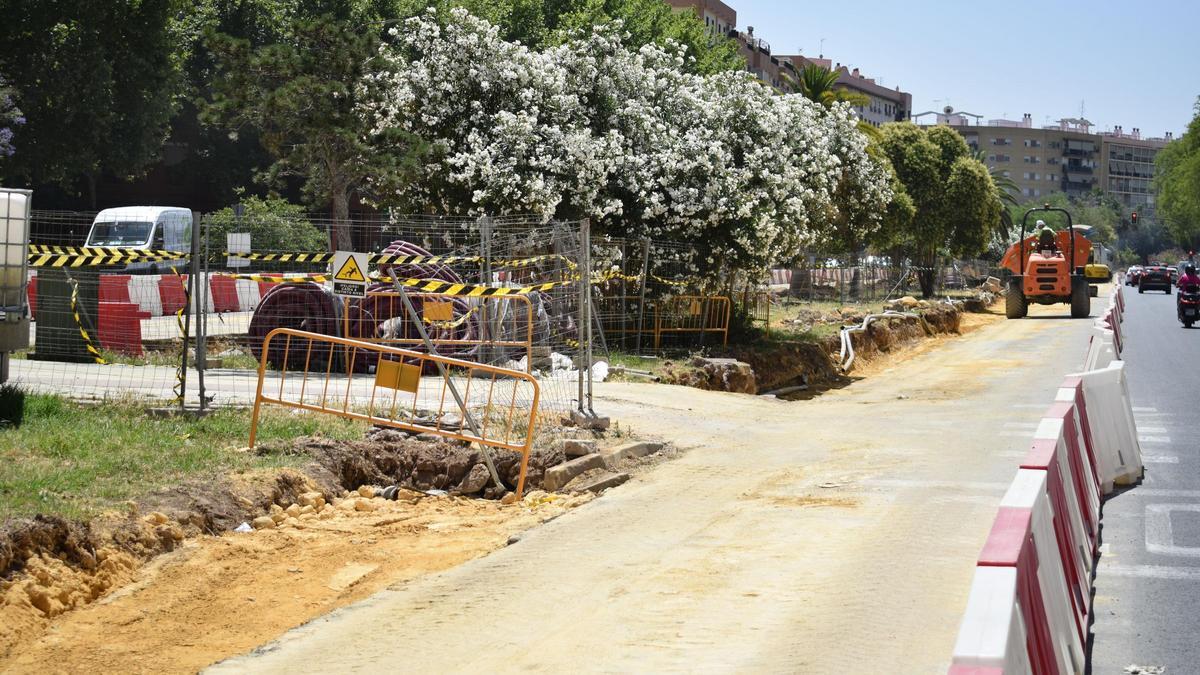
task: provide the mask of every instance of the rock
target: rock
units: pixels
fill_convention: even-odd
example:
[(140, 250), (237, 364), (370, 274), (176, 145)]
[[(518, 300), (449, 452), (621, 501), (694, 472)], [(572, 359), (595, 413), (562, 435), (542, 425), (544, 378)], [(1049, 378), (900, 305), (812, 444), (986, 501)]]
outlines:
[(288, 517), (295, 518), (299, 516), (301, 512), (301, 507), (297, 504), (292, 504), (284, 510)]
[(336, 508), (340, 510), (346, 511), (350, 511), (355, 510), (355, 505), (357, 500), (348, 498), (340, 501), (336, 504)]
[(504, 505), (509, 505), (515, 503), (517, 499), (516, 493), (512, 492), (508, 492), (500, 499), (500, 503)]
[(276, 528), (276, 521), (269, 516), (259, 516), (251, 521), (251, 526), (256, 530)]
[(300, 495), (297, 499), (297, 503), (302, 507), (315, 505), (318, 500), (323, 501), (323, 495), (319, 492), (309, 492)]
[(584, 439), (565, 438), (557, 440), (557, 442), (565, 456), (570, 457), (577, 457), (597, 452), (597, 448), (596, 441), (591, 439)]
[(553, 467), (548, 468), (545, 472), (542, 483), (543, 489), (550, 491), (557, 491), (577, 476), (589, 470), (603, 468), (604, 464), (601, 454), (590, 454), (563, 463)]
[(459, 487), (459, 491), (464, 494), (473, 494), (478, 492), (485, 487), (490, 479), (490, 475), (485, 465), (477, 464), (471, 468)]
[(629, 480), (630, 476), (628, 473), (617, 473), (607, 472), (598, 475), (580, 484), (572, 485), (572, 489), (595, 493), (599, 493), (609, 488), (620, 485)]
[(376, 510), (376, 505), (367, 499), (358, 499), (354, 501), (353, 508), (355, 511), (364, 512), (368, 512)]
[(275, 523), (280, 523), (286, 520), (287, 515), (284, 511), (280, 510), (279, 511), (271, 513), (268, 517), (272, 518)]
[(912, 296), (903, 296), (892, 303), (890, 308), (899, 311), (910, 311), (918, 307), (921, 302)]
[(358, 495), (365, 498), (373, 498), (375, 495), (375, 490), (372, 486), (362, 485), (357, 490)]
[(165, 514), (156, 511), (148, 514), (144, 517), (145, 521), (152, 524), (157, 525), (165, 524), (169, 519)]
[(279, 504), (271, 503), (269, 512), (272, 515), (279, 513), (283, 513), (283, 508)]
[(370, 440), (383, 443), (397, 443), (409, 438), (408, 434), (397, 429), (381, 427), (375, 427), (367, 432), (366, 437)]
[(318, 519), (323, 520), (327, 520), (333, 518), (335, 514), (333, 509), (328, 509), (319, 513)]
[(751, 394), (757, 393), (756, 375), (749, 364), (730, 358), (708, 358), (698, 357), (693, 360), (693, 365), (700, 361), (700, 367), (707, 375), (710, 390), (722, 391)]
[(611, 470), (618, 468), (621, 462), (626, 459), (642, 457), (659, 452), (664, 447), (662, 443), (642, 442), (634, 442), (601, 451), (599, 455), (604, 466)]
[(315, 509), (313, 505), (309, 504), (301, 507), (300, 510), (300, 516), (308, 515), (314, 513)]
[(294, 518), (289, 518), (286, 522), (287, 525), (295, 529), (305, 529), (305, 524), (298, 519)]

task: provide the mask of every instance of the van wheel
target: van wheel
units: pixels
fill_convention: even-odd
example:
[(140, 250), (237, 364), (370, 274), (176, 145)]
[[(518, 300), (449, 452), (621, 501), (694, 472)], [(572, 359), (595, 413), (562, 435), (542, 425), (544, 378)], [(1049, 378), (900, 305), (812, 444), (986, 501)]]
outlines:
[(1076, 277), (1072, 281), (1071, 308), (1071, 318), (1087, 318), (1090, 314), (1090, 298), (1088, 294), (1088, 285), (1084, 279)]

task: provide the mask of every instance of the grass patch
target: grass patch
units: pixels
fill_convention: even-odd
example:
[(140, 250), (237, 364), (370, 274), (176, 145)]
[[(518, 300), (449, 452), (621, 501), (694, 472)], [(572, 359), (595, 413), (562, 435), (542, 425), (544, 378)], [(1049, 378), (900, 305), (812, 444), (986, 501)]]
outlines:
[[(131, 403), (109, 403), (93, 406), (80, 405), (57, 396), (29, 394), (25, 399), (24, 419), (21, 427), (0, 429), (0, 520), (39, 513), (84, 519), (150, 491), (173, 485), (190, 478), (244, 470), (302, 465), (305, 458), (286, 454), (257, 454), (237, 451), (248, 441), (250, 410), (224, 409), (203, 418), (148, 416), (143, 408)], [(319, 434), (333, 438), (360, 438), (366, 426), (334, 417), (264, 408), (259, 428), (260, 442), (289, 439), (301, 435)]]

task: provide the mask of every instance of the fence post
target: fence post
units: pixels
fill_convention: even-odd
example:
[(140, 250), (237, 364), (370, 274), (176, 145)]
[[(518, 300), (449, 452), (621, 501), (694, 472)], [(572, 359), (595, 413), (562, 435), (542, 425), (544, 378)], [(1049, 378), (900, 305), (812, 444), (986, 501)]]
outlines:
[(649, 237), (643, 237), (643, 255), (641, 277), (641, 284), (638, 307), (639, 313), (636, 329), (636, 351), (640, 356), (642, 345), (642, 333), (644, 325), (646, 289), (649, 282), (649, 265), (650, 247), (651, 241)]
[(593, 356), (592, 335), (592, 305), (591, 280), (592, 272), (590, 242), (590, 219), (584, 218), (580, 224), (583, 255), (584, 262), (581, 272), (581, 285), (584, 301), (581, 308), (585, 318), (585, 330), (586, 338), (585, 357), (587, 388), (587, 411), (595, 415), (592, 405), (593, 397), (593, 388), (592, 365)]
[[(204, 411), (207, 405), (204, 380), (207, 363), (208, 309), (207, 302), (208, 290), (211, 286), (210, 268), (210, 246), (205, 216), (200, 216), (200, 228), (204, 229), (204, 241), (202, 261), (203, 271), (203, 283), (202, 304), (198, 316), (198, 340), (196, 362), (198, 373), (197, 381), (199, 390), (199, 410)], [(199, 238), (199, 232), (195, 237)]]

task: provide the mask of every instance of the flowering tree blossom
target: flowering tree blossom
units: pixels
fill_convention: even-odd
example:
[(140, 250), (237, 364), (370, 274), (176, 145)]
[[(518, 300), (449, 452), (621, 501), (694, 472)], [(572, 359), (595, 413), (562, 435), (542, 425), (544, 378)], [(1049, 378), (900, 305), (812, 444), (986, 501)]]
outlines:
[(12, 88), (8, 86), (4, 78), (0, 76), (0, 158), (12, 156), (16, 150), (13, 145), (14, 127), (24, 124), (25, 120), (22, 113), (17, 107), (13, 99), (14, 93)]
[(463, 214), (534, 213), (546, 219), (592, 217), (596, 230), (625, 236), (675, 240), (692, 246), (696, 271), (716, 265), (745, 269), (759, 268), (790, 255), (837, 225), (868, 230), (877, 224), (891, 197), (887, 172), (869, 158), (854, 115), (845, 104), (826, 109), (798, 95), (777, 95), (744, 71), (704, 76), (686, 72), (687, 56), (683, 47), (626, 49), (619, 22), (572, 34), (559, 45), (538, 51), (501, 39), (497, 28), (458, 9), (441, 25), (430, 15), (411, 19), (380, 52), (387, 66), (365, 80), (362, 111), (377, 135), (399, 129), (423, 138), (432, 146), (415, 179), (392, 185), (387, 203), (407, 208)]

